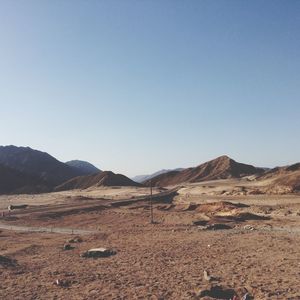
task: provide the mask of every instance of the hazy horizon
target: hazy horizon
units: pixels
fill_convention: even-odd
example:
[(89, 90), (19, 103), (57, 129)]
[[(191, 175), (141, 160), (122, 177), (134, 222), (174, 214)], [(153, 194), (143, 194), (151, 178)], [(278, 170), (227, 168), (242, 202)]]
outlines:
[(109, 170), (129, 176), (154, 173), (159, 170), (194, 166), (222, 155), (227, 155), (237, 161), (263, 167), (272, 167), (299, 162), (300, 96), (299, 88), (300, 84), (300, 1), (128, 1), (0, 1), (0, 72), (1, 134), (0, 145), (28, 146), (48, 153), (63, 162), (76, 159), (89, 161), (103, 170)]

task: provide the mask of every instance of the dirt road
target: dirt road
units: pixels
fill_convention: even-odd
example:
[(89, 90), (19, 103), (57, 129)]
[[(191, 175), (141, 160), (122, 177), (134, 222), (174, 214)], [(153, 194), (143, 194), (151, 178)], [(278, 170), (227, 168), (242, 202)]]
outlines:
[(47, 232), (51, 233), (68, 234), (79, 234), (83, 235), (96, 233), (99, 231), (93, 230), (89, 230), (77, 229), (58, 227), (36, 227), (17, 225), (12, 225), (0, 223), (0, 229), (10, 230), (17, 231), (36, 232)]

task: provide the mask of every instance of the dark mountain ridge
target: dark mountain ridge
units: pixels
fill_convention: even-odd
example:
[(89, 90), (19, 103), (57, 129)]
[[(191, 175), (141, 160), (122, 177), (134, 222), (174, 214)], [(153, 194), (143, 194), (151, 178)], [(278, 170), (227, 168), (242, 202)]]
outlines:
[(26, 175), (23, 173), (0, 164), (0, 194), (17, 194), (26, 193), (30, 194), (32, 193), (49, 192), (51, 189), (47, 183), (39, 178), (34, 176)]
[(36, 177), (45, 182), (51, 186), (55, 186), (65, 181), (74, 177), (82, 175), (82, 171), (75, 168), (69, 166), (59, 161), (47, 153), (36, 150), (34, 150), (29, 147), (17, 147), (12, 145), (10, 146), (0, 146), (0, 164), (28, 175)]

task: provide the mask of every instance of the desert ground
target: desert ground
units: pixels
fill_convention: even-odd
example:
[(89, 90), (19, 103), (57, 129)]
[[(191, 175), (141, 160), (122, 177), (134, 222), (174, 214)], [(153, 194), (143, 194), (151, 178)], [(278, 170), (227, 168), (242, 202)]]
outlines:
[[(0, 299), (234, 299), (240, 299), (248, 292), (248, 299), (300, 299), (300, 194), (259, 194), (250, 180), (225, 180), (182, 185), (178, 187), (176, 196), (154, 199), (153, 206), (154, 223), (150, 224), (150, 212), (149, 189), (133, 187), (127, 188), (100, 188), (35, 195), (13, 195), (0, 197), (1, 208), (6, 214), (0, 220), (0, 224), (23, 230), (0, 229)], [(80, 255), (89, 249), (103, 247), (116, 251), (115, 255), (103, 258), (85, 258)], [(31, 231), (41, 227), (86, 230), (81, 235), (63, 232), (45, 232)], [(27, 208), (7, 213), (5, 208), (11, 204), (29, 204)], [(163, 189), (155, 188), (154, 194), (162, 193)], [(70, 250), (63, 249), (66, 244), (70, 245)]]

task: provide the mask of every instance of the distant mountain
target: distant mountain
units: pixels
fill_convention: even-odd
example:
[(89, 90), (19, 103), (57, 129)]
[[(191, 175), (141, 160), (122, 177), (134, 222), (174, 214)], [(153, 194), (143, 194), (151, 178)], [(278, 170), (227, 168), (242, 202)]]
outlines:
[(176, 169), (163, 169), (156, 172), (152, 174), (146, 175), (138, 175), (132, 178), (131, 179), (136, 182), (141, 183), (157, 176), (162, 174), (167, 173), (171, 171), (181, 171), (184, 169), (182, 168), (178, 168)]
[(83, 175), (88, 175), (95, 174), (100, 172), (102, 171), (90, 163), (85, 161), (77, 160), (72, 160), (65, 163), (69, 166), (77, 169), (83, 173)]
[(266, 187), (267, 191), (271, 193), (289, 193), (300, 192), (300, 162), (295, 164), (283, 167), (277, 167), (270, 170), (266, 172), (256, 179), (259, 181), (262, 181)]
[(142, 186), (142, 185), (133, 181), (127, 177), (121, 174), (116, 174), (110, 171), (105, 171), (92, 175), (80, 176), (72, 179), (56, 187), (55, 190), (58, 191), (77, 189), (86, 189), (90, 187), (111, 186)]
[(36, 177), (45, 182), (49, 185), (53, 187), (62, 183), (74, 177), (78, 176), (83, 175), (82, 171), (76, 168), (71, 167), (59, 161), (47, 153), (32, 149), (28, 147), (4, 146), (0, 146), (0, 164), (28, 175)]
[(51, 188), (44, 181), (37, 177), (31, 176), (12, 169), (4, 165), (0, 165), (0, 194), (8, 194), (31, 193), (48, 192)]
[[(202, 164), (196, 167), (190, 168), (185, 169), (181, 171), (176, 170), (165, 173), (152, 178), (152, 185), (157, 186), (161, 186), (176, 185), (187, 182), (191, 183), (196, 182), (219, 179), (235, 178), (239, 178), (245, 176), (256, 174), (261, 174), (265, 171), (261, 168), (257, 168), (251, 165), (239, 163), (235, 161), (227, 156), (222, 156), (215, 159)], [(148, 180), (142, 183), (150, 186), (150, 181)]]

